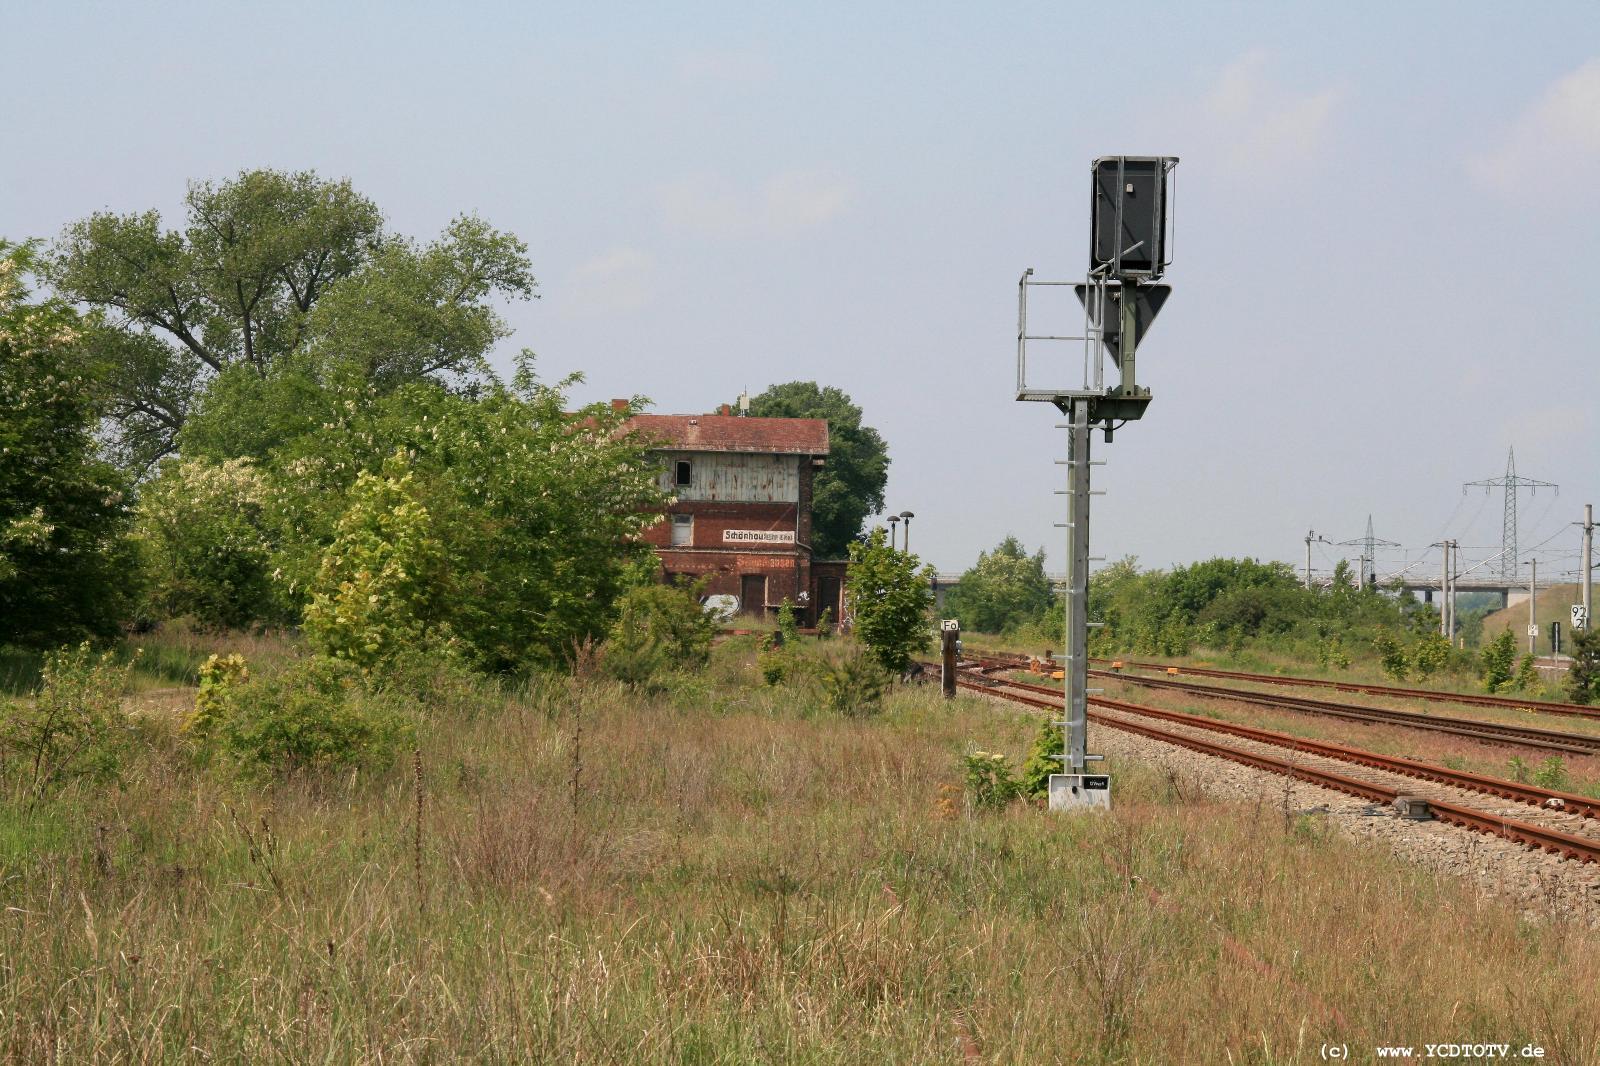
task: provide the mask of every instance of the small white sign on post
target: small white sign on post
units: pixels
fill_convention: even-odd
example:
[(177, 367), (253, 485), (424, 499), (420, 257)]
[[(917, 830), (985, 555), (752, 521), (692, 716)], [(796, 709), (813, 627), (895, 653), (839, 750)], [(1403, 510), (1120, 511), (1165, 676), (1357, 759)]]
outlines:
[(1574, 631), (1587, 630), (1588, 610), (1582, 603), (1571, 605), (1571, 627)]
[(1537, 624), (1530, 624), (1527, 629), (1527, 635), (1535, 638), (1539, 636), (1539, 628)]
[(960, 632), (959, 620), (955, 619), (944, 619), (942, 622), (942, 631), (949, 632)]

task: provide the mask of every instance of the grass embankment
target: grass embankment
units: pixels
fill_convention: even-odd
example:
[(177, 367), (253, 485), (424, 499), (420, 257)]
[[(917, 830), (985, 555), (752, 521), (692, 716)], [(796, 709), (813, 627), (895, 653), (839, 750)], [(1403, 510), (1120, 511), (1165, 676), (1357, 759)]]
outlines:
[(1241, 807), (1204, 801), (1192, 784), (1132, 765), (1115, 766), (1118, 808), (1106, 817), (1055, 817), (1017, 805), (998, 815), (973, 812), (947, 790), (969, 745), (1021, 755), (1035, 722), (974, 698), (942, 703), (932, 689), (896, 692), (873, 719), (828, 717), (808, 684), (762, 685), (748, 639), (718, 647), (710, 669), (646, 698), (605, 683), (549, 678), (511, 692), (451, 690), (420, 725), (422, 821), (414, 768), (252, 785), (193, 765), (173, 727), (175, 704), (157, 700), (147, 716), (164, 720), (115, 791), (69, 790), (29, 816), (9, 805), (1, 816), (0, 1048), (13, 1060), (671, 1062), (1320, 1062), (1323, 1041), (1348, 1043), (1359, 1059), (1377, 1042), (1532, 1041), (1567, 1064), (1598, 1058), (1600, 938), (1559, 921), (1530, 923), (1460, 883), (1435, 880), (1266, 801)]

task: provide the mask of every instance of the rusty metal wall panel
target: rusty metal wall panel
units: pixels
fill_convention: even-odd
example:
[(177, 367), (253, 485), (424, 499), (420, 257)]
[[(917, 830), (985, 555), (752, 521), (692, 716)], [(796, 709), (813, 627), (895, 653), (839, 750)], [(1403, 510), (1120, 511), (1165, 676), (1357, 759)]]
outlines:
[[(686, 452), (662, 452), (664, 463), (660, 481), (664, 490), (685, 501), (766, 502), (798, 503), (799, 498), (799, 471), (803, 456), (763, 454)], [(680, 460), (691, 463), (691, 483), (685, 487), (676, 483), (676, 465)]]

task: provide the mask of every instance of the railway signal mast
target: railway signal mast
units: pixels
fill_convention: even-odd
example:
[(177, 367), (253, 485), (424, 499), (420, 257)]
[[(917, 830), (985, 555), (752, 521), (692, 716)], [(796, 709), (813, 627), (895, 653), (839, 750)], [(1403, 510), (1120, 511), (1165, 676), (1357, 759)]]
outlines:
[[(1171, 260), (1169, 179), (1179, 160), (1174, 156), (1109, 156), (1096, 159), (1091, 166), (1091, 256), (1083, 283), (1035, 280), (1030, 267), (1019, 280), (1019, 298), (1016, 400), (1053, 403), (1067, 418), (1069, 440), (1066, 489), (1057, 492), (1067, 497), (1066, 546), (1066, 628), (1063, 773), (1050, 776), (1049, 803), (1051, 810), (1110, 808), (1110, 777), (1089, 773), (1089, 764), (1104, 758), (1087, 752), (1087, 658), (1090, 486), (1090, 457), (1090, 430), (1102, 427), (1108, 444), (1119, 427), (1142, 417), (1152, 397), (1136, 376), (1136, 348), (1170, 294), (1170, 286), (1158, 284)], [(1082, 335), (1029, 334), (1028, 300), (1031, 287), (1071, 285), (1084, 309)], [(1082, 383), (1040, 383), (1029, 381), (1028, 343), (1059, 341), (1082, 345)], [(1117, 373), (1114, 386), (1107, 380), (1105, 359), (1108, 354)]]

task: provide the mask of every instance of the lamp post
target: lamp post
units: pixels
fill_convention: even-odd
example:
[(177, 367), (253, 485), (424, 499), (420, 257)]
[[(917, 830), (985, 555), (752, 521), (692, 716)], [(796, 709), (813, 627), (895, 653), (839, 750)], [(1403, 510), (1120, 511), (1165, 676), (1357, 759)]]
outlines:
[(900, 512), (899, 517), (904, 520), (904, 550), (909, 554), (909, 533), (911, 521), (914, 517), (914, 513), (908, 510)]
[(889, 524), (891, 545), (891, 549), (897, 549), (898, 545), (898, 524), (900, 521), (900, 515), (892, 514), (886, 518)]

